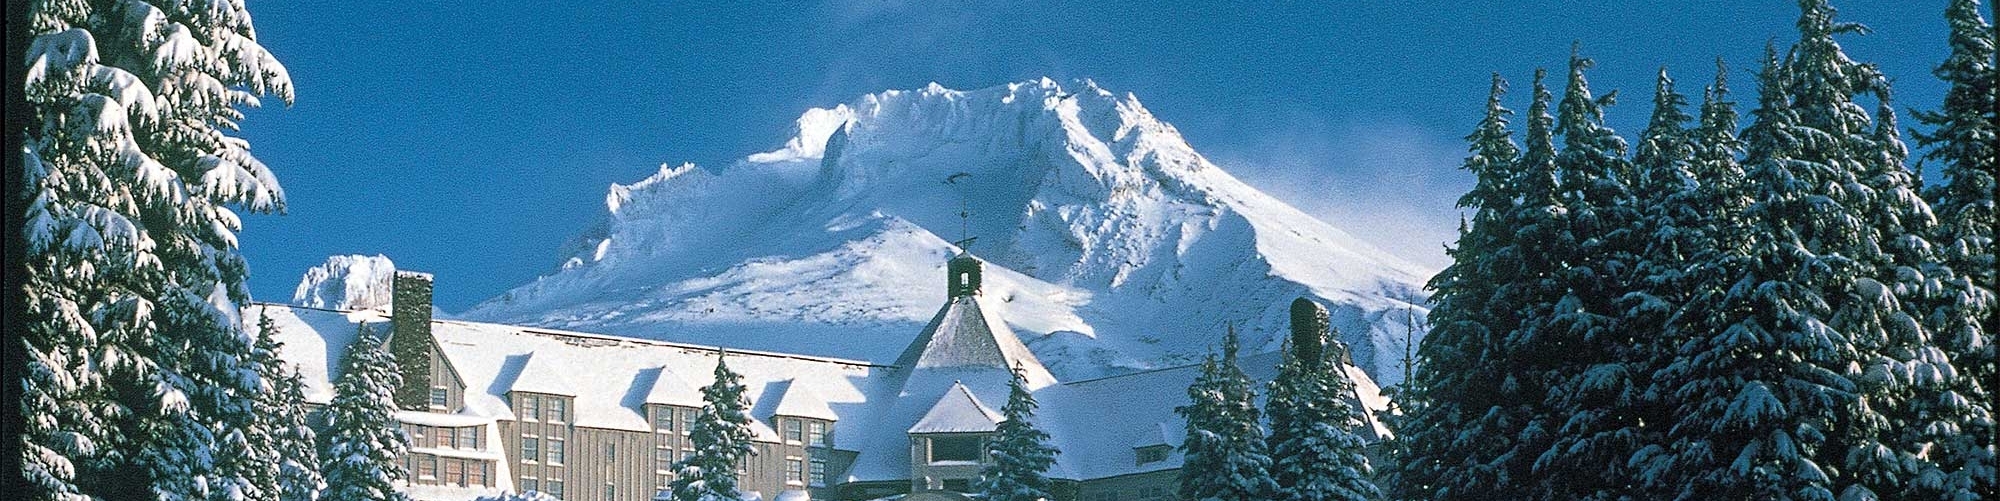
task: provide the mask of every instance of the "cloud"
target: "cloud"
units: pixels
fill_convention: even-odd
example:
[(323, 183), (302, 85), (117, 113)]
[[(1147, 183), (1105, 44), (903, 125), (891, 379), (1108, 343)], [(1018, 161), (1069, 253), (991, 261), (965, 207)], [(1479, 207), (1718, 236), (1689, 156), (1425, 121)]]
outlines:
[(1239, 144), (1217, 148), (1214, 160), (1246, 182), (1364, 240), (1417, 263), (1440, 269), (1450, 262), (1443, 249), (1455, 239), (1460, 213), (1453, 202), (1472, 185), (1473, 177), (1458, 169), (1464, 147), (1449, 135), (1421, 129), (1396, 120), (1359, 120), (1336, 124), (1306, 119), (1283, 131)]

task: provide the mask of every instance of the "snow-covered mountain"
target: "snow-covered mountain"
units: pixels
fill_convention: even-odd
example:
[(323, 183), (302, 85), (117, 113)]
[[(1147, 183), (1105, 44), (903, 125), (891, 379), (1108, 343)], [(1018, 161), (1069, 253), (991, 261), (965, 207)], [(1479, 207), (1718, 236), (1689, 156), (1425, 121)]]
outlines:
[(607, 219), (571, 243), (559, 270), (476, 306), (464, 318), (889, 362), (944, 302), (944, 264), (963, 237), (976, 237), (969, 251), (988, 261), (984, 293), (1006, 309), (999, 312), (1060, 378), (1072, 379), (1192, 361), (1210, 350), (1228, 324), (1237, 326), (1250, 350), (1278, 348), (1286, 328), (1289, 300), (1307, 294), (1327, 303), (1358, 364), (1386, 385), (1398, 382), (1407, 316), (1424, 317), (1422, 284), (1430, 271), (1382, 251), (1243, 183), (1196, 152), (1172, 126), (1156, 118), (1131, 95), (1119, 96), (1087, 80), (1063, 85), (1044, 79), (960, 92), (938, 86), (869, 95), (829, 109), (809, 109), (798, 119), (796, 134), (779, 149), (751, 155), (726, 167), (666, 166), (643, 181), (609, 188)]
[(361, 310), (390, 306), (392, 297), (392, 281), (395, 271), (395, 264), (387, 256), (331, 255), (326, 262), (307, 270), (295, 290), (291, 304), (308, 307), (345, 310)]

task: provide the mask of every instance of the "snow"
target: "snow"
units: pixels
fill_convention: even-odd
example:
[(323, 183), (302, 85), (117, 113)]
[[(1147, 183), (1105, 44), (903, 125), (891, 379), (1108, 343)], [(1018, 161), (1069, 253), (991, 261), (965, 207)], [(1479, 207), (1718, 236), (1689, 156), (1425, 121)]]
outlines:
[(914, 434), (927, 433), (987, 433), (995, 431), (999, 422), (1005, 418), (986, 406), (961, 383), (954, 382), (951, 388), (925, 413), (923, 417), (908, 429), (908, 433)]
[(1306, 294), (1328, 305), (1358, 364), (1383, 383), (1399, 382), (1405, 308), (1425, 314), (1423, 282), (1431, 274), (1244, 184), (1201, 155), (1130, 95), (1120, 96), (1087, 81), (1062, 84), (1043, 79), (969, 91), (932, 86), (912, 91), (888, 91), (803, 113), (783, 146), (722, 166), (666, 165), (645, 180), (608, 189), (605, 220), (569, 243), (560, 269), (472, 308), (467, 319), (625, 334), (639, 337), (889, 362), (943, 297), (943, 261), (960, 250), (948, 242), (974, 235), (969, 251), (987, 260), (984, 308), (994, 309), (1058, 379), (1079, 379), (1189, 363), (1205, 351), (1225, 324), (1239, 324), (1250, 352), (1276, 349), (1285, 335), (1288, 301)]
[(783, 392), (779, 398), (777, 406), (769, 414), (776, 416), (791, 416), (827, 420), (838, 420), (839, 416), (833, 412), (826, 402), (815, 394), (808, 385), (798, 384), (795, 379), (785, 383)]
[(1008, 370), (1019, 367), (1026, 373), (1028, 386), (1031, 390), (1054, 384), (1055, 380), (1005, 323), (985, 313), (980, 295), (958, 297), (947, 303), (894, 363), (897, 367), (918, 368), (984, 367)]
[(395, 264), (387, 257), (379, 254), (374, 256), (356, 255), (339, 255), (329, 257), (326, 262), (305, 272), (296, 288), (291, 302), (300, 306), (340, 310), (362, 310), (389, 307), (392, 297), (392, 280), (396, 271)]

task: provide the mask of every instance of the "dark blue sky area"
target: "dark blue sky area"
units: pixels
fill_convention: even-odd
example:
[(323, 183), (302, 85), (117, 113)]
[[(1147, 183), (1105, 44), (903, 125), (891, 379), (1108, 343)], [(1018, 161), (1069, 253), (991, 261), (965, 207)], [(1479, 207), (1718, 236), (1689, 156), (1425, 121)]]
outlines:
[[(299, 92), (296, 106), (251, 112), (244, 133), (288, 189), (289, 215), (249, 217), (241, 242), (253, 265), (252, 289), (260, 300), (287, 300), (301, 272), (333, 253), (387, 254), (403, 268), (436, 272), (438, 306), (455, 312), (553, 269), (560, 243), (601, 217), (606, 186), (641, 179), (663, 163), (718, 165), (781, 144), (798, 113), (886, 89), (920, 87), (931, 81), (967, 90), (1035, 78), (1092, 78), (1108, 89), (1135, 93), (1156, 115), (1178, 127), (1197, 149), (1248, 182), (1417, 262), (1438, 266), (1457, 219), (1451, 203), (1470, 183), (1457, 169), (1465, 134), (1478, 116), (1490, 71), (1500, 71), (1515, 83), (1511, 106), (1524, 110), (1528, 78), (1536, 66), (1561, 67), (1574, 40), (1600, 64), (1591, 76), (1595, 91), (1623, 90), (1609, 120), (1628, 137), (1644, 125), (1654, 70), (1666, 64), (1692, 96), (1710, 79), (1718, 55), (1729, 62), (1740, 103), (1754, 102), (1752, 74), (1765, 40), (1793, 41), (1794, 3), (1771, 0), (1719, 2), (1363, 1), (1215, 8), (1206, 3), (1090, 3), (855, 2), (837, 5), (658, 2), (250, 2), (261, 40), (289, 67)], [(1841, 39), (1856, 60), (1878, 63), (1896, 80), (1900, 107), (1934, 108), (1944, 89), (1928, 72), (1945, 54), (1944, 0), (1836, 1), (1842, 20), (1866, 23), (1875, 34)]]

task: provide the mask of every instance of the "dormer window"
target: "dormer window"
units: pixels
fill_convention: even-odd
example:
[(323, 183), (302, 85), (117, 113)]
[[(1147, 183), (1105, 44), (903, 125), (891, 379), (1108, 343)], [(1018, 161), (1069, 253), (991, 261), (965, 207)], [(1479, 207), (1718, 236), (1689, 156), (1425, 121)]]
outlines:
[(1136, 462), (1141, 465), (1164, 461), (1168, 458), (1171, 448), (1169, 445), (1151, 445), (1135, 448)]
[(980, 462), (983, 438), (979, 436), (961, 436), (940, 436), (928, 438), (930, 453), (929, 461), (933, 463), (950, 462)]

